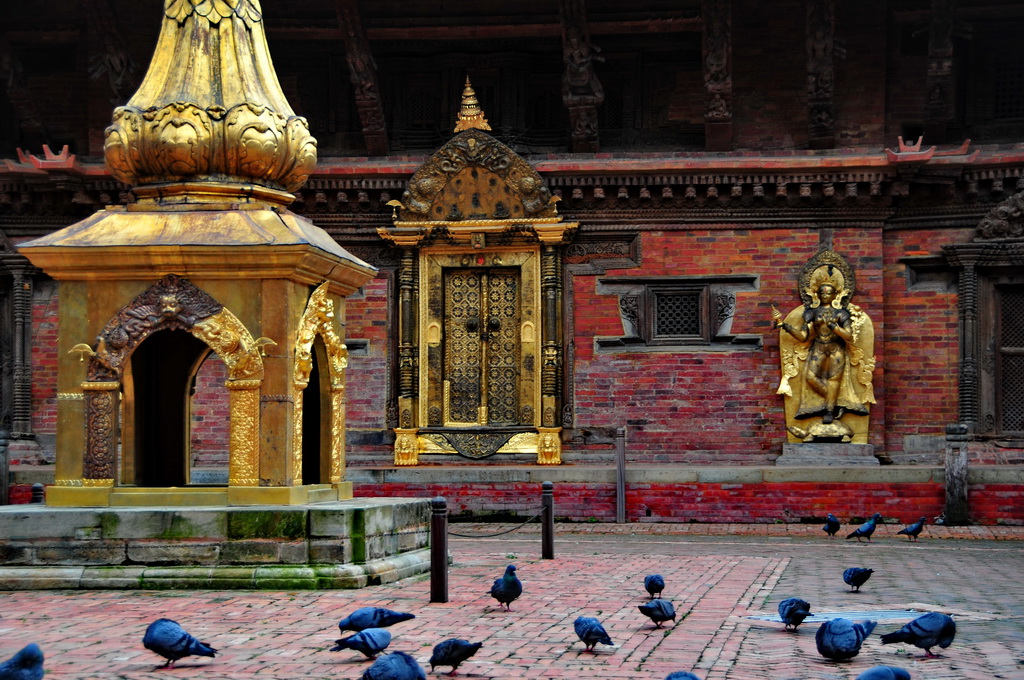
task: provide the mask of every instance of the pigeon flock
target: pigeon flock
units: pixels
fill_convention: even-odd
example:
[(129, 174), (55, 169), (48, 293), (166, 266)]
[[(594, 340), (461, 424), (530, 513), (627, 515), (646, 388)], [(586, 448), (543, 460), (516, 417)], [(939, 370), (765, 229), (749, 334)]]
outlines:
[[(343, 635), (329, 651), (352, 650), (373, 661), (359, 680), (426, 680), (427, 672), (414, 657), (403, 651), (387, 651), (393, 638), (387, 627), (416, 618), (414, 614), (380, 607), (362, 607), (340, 620), (337, 627)], [(216, 657), (217, 649), (194, 637), (173, 620), (161, 617), (147, 626), (142, 646), (167, 660), (160, 668), (172, 668), (179, 659), (191, 656)], [(929, 611), (896, 630), (880, 636), (881, 644), (904, 643), (924, 650), (926, 659), (935, 657), (932, 648), (948, 649), (956, 634), (956, 624), (948, 614)], [(858, 655), (878, 623), (868, 620), (857, 622), (844, 618), (833, 618), (822, 623), (815, 634), (815, 648), (825, 658), (834, 661), (846, 661)], [(0, 680), (42, 680), (44, 655), (39, 646), (34, 643), (26, 646), (0, 665)], [(454, 637), (435, 644), (428, 662), (432, 674), (437, 667), (451, 667), (450, 675), (456, 675), (458, 668), (480, 650), (483, 644)], [(648, 574), (642, 583), (651, 600), (638, 606), (638, 611), (660, 629), (668, 621), (676, 622), (677, 614), (674, 605), (662, 597), (666, 580), (659, 574)], [(509, 564), (488, 592), (504, 611), (511, 611), (511, 604), (523, 595), (523, 587), (514, 564)], [(614, 642), (598, 618), (580, 615), (575, 619), (573, 627), (586, 652), (594, 653), (598, 644), (614, 647)], [(810, 602), (797, 597), (788, 597), (778, 603), (779, 621), (785, 624), (785, 630), (793, 632), (812, 614)], [(864, 670), (855, 680), (911, 680), (909, 672), (899, 667), (880, 665)], [(849, 567), (843, 573), (843, 581), (858, 593), (875, 571), (869, 568)], [(876, 513), (846, 537), (870, 540), (882, 515)], [(916, 542), (926, 522), (923, 517), (896, 533)], [(830, 513), (823, 528), (830, 539), (842, 529), (839, 520)], [(667, 676), (664, 680), (701, 680), (688, 671), (676, 671)]]

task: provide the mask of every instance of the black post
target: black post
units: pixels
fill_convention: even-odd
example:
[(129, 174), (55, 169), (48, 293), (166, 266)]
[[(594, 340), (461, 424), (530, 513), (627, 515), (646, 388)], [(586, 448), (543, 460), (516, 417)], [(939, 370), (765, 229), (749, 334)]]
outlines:
[(431, 502), (432, 513), (431, 522), (430, 560), (431, 566), (430, 603), (445, 603), (449, 601), (448, 592), (448, 516), (447, 503), (445, 497), (435, 497)]
[(945, 504), (943, 512), (946, 525), (967, 525), (969, 520), (968, 457), (967, 444), (970, 439), (967, 425), (963, 423), (954, 423), (946, 426), (945, 463)]
[(626, 430), (625, 427), (616, 429), (616, 523), (625, 523), (626, 519), (626, 494), (625, 471), (625, 438)]
[(542, 559), (554, 559), (554, 513), (553, 490), (553, 483), (549, 481), (542, 482)]
[(45, 488), (43, 484), (37, 482), (32, 485), (30, 503), (37, 504), (43, 504), (45, 501)]
[(0, 505), (5, 505), (9, 503), (9, 467), (8, 444), (8, 432), (4, 430), (0, 429)]

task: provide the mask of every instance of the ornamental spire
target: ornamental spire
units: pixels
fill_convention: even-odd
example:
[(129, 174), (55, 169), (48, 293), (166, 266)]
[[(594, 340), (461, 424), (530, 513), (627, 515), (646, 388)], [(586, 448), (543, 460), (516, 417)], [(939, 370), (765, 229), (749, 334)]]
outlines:
[(454, 132), (457, 133), (470, 129), (478, 129), (487, 131), (491, 130), (477, 99), (469, 78), (467, 73), (464, 89), (462, 95), (461, 109), (457, 116), (457, 121)]
[(310, 134), (305, 119), (296, 116), (286, 100), (275, 73), (267, 45), (259, 0), (165, 0), (163, 22), (154, 54), (142, 84), (126, 105), (117, 108), (106, 132), (105, 154), (108, 167), (117, 179), (136, 186), (136, 195), (147, 195), (146, 186), (161, 185), (160, 196), (187, 195), (190, 202), (214, 194), (221, 200), (230, 193), (259, 194), (286, 205), (291, 201), (289, 193), (300, 188), (316, 165), (316, 141)]

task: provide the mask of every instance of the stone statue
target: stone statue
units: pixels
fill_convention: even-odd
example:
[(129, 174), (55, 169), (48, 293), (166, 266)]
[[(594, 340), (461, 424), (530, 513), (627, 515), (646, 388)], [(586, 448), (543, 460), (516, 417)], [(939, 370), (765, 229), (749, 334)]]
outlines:
[(867, 443), (867, 417), (870, 403), (874, 403), (871, 375), (875, 366), (873, 351), (873, 326), (869, 317), (856, 305), (849, 303), (853, 293), (853, 273), (842, 257), (831, 251), (822, 251), (808, 264), (800, 278), (800, 293), (805, 303), (785, 316), (772, 305), (773, 326), (780, 329), (780, 343), (782, 379), (777, 392), (785, 397), (787, 426), (791, 442), (828, 441)]

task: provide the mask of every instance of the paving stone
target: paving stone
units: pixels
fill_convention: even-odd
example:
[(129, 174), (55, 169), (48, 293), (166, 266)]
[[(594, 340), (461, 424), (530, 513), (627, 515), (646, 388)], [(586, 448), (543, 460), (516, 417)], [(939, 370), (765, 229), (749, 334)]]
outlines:
[[(874, 664), (905, 666), (916, 680), (978, 680), (996, 677), (1021, 680), (1024, 656), (1024, 588), (1018, 576), (1024, 552), (1024, 527), (927, 527), (919, 543), (907, 543), (892, 524), (880, 526), (871, 544), (828, 539), (817, 525), (657, 525), (559, 524), (553, 560), (542, 560), (536, 524), (496, 538), (450, 538), (449, 602), (431, 604), (429, 576), (400, 577), (415, 565), (410, 555), (365, 566), (143, 568), (142, 584), (148, 589), (15, 591), (4, 594), (0, 657), (5, 658), (32, 640), (44, 648), (48, 680), (166, 680), (168, 671), (155, 671), (161, 660), (140, 646), (144, 629), (154, 619), (166, 615), (221, 651), (216, 659), (183, 659), (170, 674), (214, 680), (292, 680), (296, 678), (358, 678), (370, 663), (359, 656), (327, 652), (338, 635), (337, 621), (360, 606), (382, 606), (414, 613), (418, 618), (392, 626), (392, 649), (406, 650), (426, 666), (433, 645), (449, 636), (484, 641), (484, 647), (458, 671), (469, 679), (661, 680), (674, 670), (692, 671), (705, 680), (851, 680)], [(814, 623), (788, 634), (781, 624), (747, 617), (775, 614), (779, 600), (795, 595), (809, 600), (815, 612), (937, 609), (952, 612), (958, 623), (957, 639), (939, 658), (925, 661), (921, 649), (879, 644), (878, 634), (898, 628), (900, 621), (883, 620), (855, 659), (844, 663), (827, 662), (814, 650)], [(649, 598), (642, 585), (643, 575), (656, 572), (666, 577), (665, 597), (674, 603), (680, 618), (658, 630), (636, 608)], [(523, 596), (504, 612), (486, 592), (508, 563), (516, 563), (524, 586)], [(587, 654), (571, 629), (578, 615), (597, 616), (616, 644)], [(842, 582), (841, 573), (849, 565), (875, 568), (872, 578), (855, 594)], [(249, 580), (282, 583), (280, 591), (218, 590), (217, 583)], [(89, 568), (55, 570), (53, 583), (88, 577)], [(515, 525), (460, 525), (459, 532), (485, 534)], [(339, 590), (302, 590), (305, 580), (331, 581)], [(341, 589), (363, 578), (385, 584), (360, 590)], [(210, 590), (167, 588), (204, 582)]]

